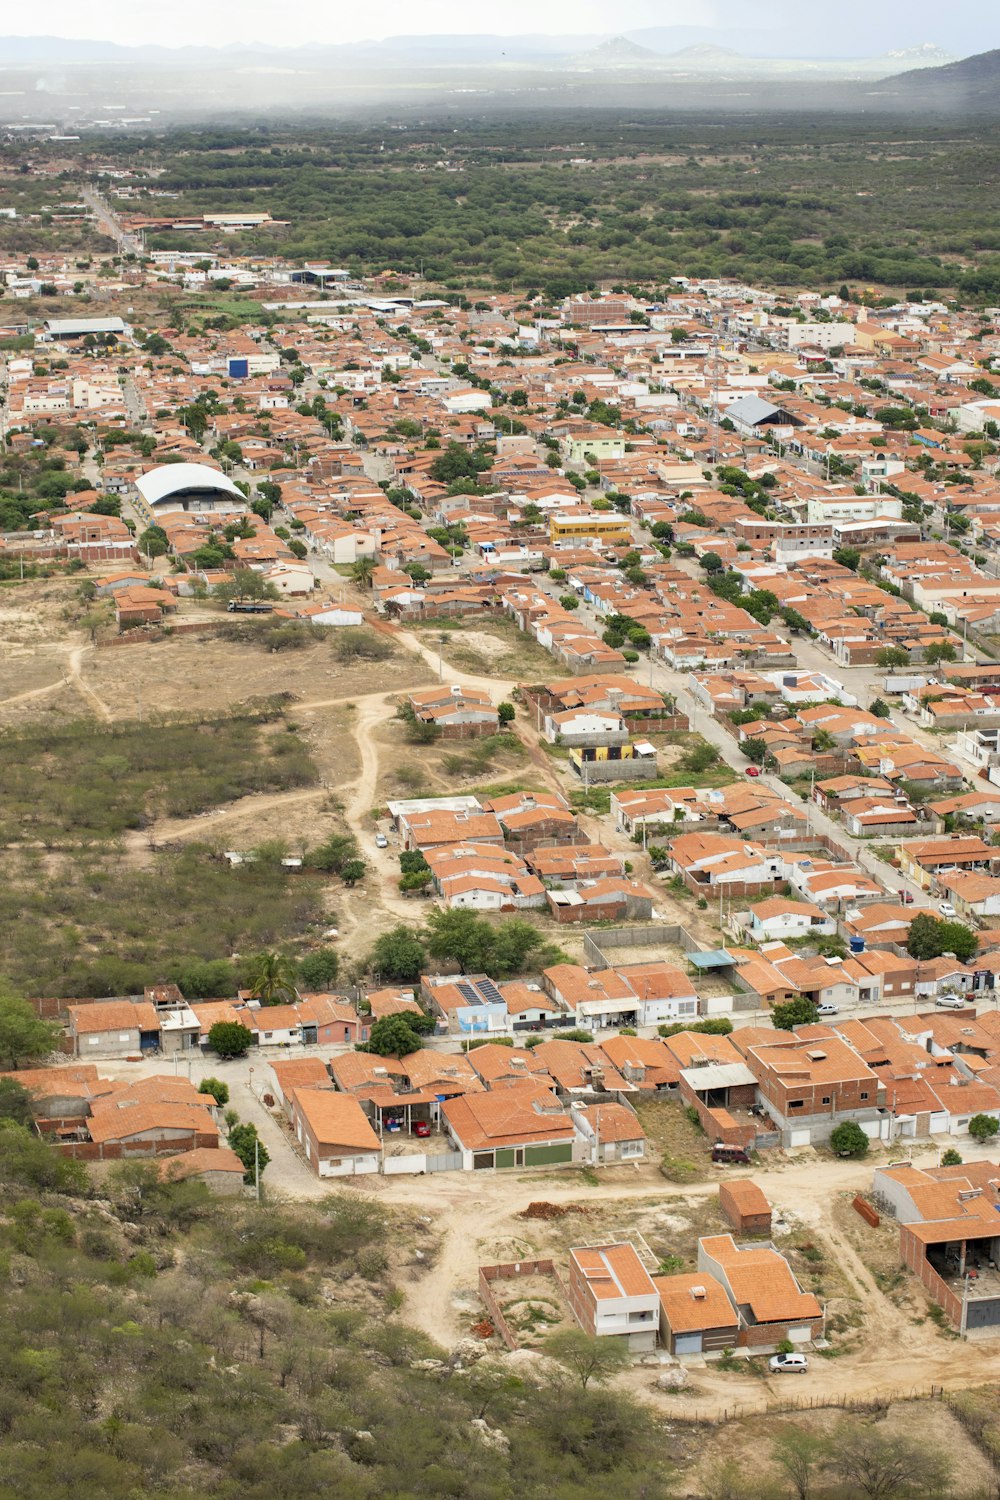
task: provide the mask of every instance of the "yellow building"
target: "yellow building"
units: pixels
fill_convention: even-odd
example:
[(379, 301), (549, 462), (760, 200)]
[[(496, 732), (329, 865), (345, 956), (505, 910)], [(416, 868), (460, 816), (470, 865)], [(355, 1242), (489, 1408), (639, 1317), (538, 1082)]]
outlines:
[(628, 518), (616, 512), (603, 512), (581, 511), (553, 515), (550, 520), (550, 541), (554, 544), (561, 541), (579, 542), (594, 539), (609, 545), (630, 545), (632, 536)]

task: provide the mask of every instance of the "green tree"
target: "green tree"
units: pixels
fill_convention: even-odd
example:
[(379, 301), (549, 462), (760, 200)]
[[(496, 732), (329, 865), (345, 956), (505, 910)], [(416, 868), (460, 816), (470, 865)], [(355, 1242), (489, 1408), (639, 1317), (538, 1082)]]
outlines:
[(969, 1120), (969, 1133), (980, 1145), (995, 1137), (1000, 1129), (1000, 1123), (996, 1117), (983, 1113), (978, 1113)]
[(251, 996), (267, 1006), (285, 1003), (295, 998), (295, 966), (289, 957), (274, 950), (264, 950), (252, 956), (246, 966), (246, 976)]
[(40, 1061), (57, 1049), (61, 1033), (59, 1028), (52, 1023), (39, 1019), (28, 1001), (4, 987), (0, 989), (0, 1062), (15, 1070), (29, 1063)]
[(213, 1024), (208, 1035), (208, 1047), (222, 1059), (243, 1057), (252, 1045), (253, 1033), (239, 1022), (220, 1021)]
[(692, 745), (683, 753), (678, 762), (679, 768), (684, 771), (698, 773), (703, 772), (718, 764), (720, 757), (718, 750), (707, 742), (702, 741)]
[(952, 642), (933, 642), (926, 647), (924, 654), (925, 662), (929, 665), (934, 665), (941, 662), (954, 662), (957, 658), (956, 649)]
[(771, 1450), (772, 1461), (786, 1476), (797, 1500), (809, 1500), (816, 1469), (825, 1462), (829, 1452), (829, 1442), (823, 1435), (798, 1426), (787, 1426), (780, 1430)]
[(352, 887), (364, 877), (367, 868), (364, 860), (355, 858), (345, 862), (340, 871), (340, 877), (347, 886)]
[(382, 1056), (405, 1056), (421, 1048), (423, 1044), (421, 1036), (412, 1023), (421, 1019), (411, 1012), (400, 1012), (382, 1017), (374, 1022), (370, 1030), (368, 1042), (362, 1045), (364, 1050)]
[(876, 664), (882, 668), (893, 668), (905, 666), (909, 660), (909, 652), (900, 647), (883, 647), (876, 654)]
[(831, 1466), (853, 1495), (863, 1495), (869, 1500), (894, 1500), (905, 1495), (924, 1497), (943, 1493), (947, 1489), (951, 1467), (945, 1456), (929, 1443), (923, 1443), (905, 1436), (884, 1431), (871, 1423), (847, 1422), (838, 1428), (834, 1437)]
[(888, 704), (880, 698), (876, 698), (871, 704), (869, 710), (872, 715), (878, 718), (887, 719), (891, 717), (891, 711)]
[(835, 562), (856, 572), (860, 564), (861, 556), (859, 549), (851, 547), (841, 547), (834, 550), (832, 558)]
[(761, 738), (751, 737), (743, 741), (740, 748), (749, 760), (754, 764), (759, 766), (763, 764), (768, 752), (767, 742)]
[(544, 1351), (571, 1372), (584, 1392), (590, 1383), (603, 1384), (630, 1366), (631, 1360), (627, 1349), (618, 1339), (592, 1337), (581, 1329), (567, 1328), (551, 1334), (544, 1342)]
[(953, 953), (961, 962), (967, 962), (975, 955), (978, 945), (978, 939), (975, 932), (964, 924), (953, 921), (943, 921), (930, 912), (920, 912), (912, 919), (907, 940), (907, 950), (910, 956), (920, 960), (931, 959), (946, 953)]
[(168, 538), (163, 528), (154, 525), (148, 528), (140, 534), (137, 545), (141, 553), (150, 558), (162, 556), (167, 553), (169, 546)]
[(514, 705), (508, 701), (502, 701), (498, 706), (497, 711), (499, 724), (502, 726), (512, 723), (515, 719), (516, 715), (516, 710)]
[(241, 602), (261, 602), (280, 598), (276, 586), (264, 578), (263, 574), (252, 568), (239, 568), (214, 588), (214, 596), (221, 602), (228, 603), (234, 600)]
[(701, 568), (708, 574), (717, 574), (725, 571), (725, 566), (721, 557), (715, 551), (708, 551), (701, 556), (700, 563)]
[(306, 955), (299, 961), (298, 970), (299, 979), (304, 987), (310, 990), (326, 990), (336, 980), (339, 969), (339, 956), (333, 948), (325, 947)]
[(31, 1125), (33, 1117), (33, 1100), (29, 1091), (13, 1077), (0, 1077), (0, 1120), (9, 1120), (23, 1126)]
[(778, 1029), (792, 1031), (796, 1026), (813, 1025), (818, 1021), (818, 1012), (816, 1004), (804, 996), (799, 996), (789, 1002), (774, 1005), (771, 1014), (773, 1025)]
[(244, 1183), (254, 1185), (258, 1175), (262, 1176), (270, 1158), (269, 1153), (264, 1143), (260, 1141), (256, 1127), (251, 1123), (238, 1123), (230, 1129), (227, 1139), (228, 1144), (244, 1165)]
[(357, 859), (359, 854), (357, 842), (352, 833), (332, 834), (324, 844), (309, 852), (307, 859), (309, 864), (327, 873), (341, 874), (345, 866), (351, 861)]
[(360, 556), (351, 566), (351, 577), (358, 586), (365, 588), (371, 588), (376, 564), (372, 556)]
[(368, 958), (368, 968), (383, 980), (403, 982), (413, 982), (418, 980), (426, 962), (426, 950), (417, 933), (401, 924), (378, 937)]
[(198, 1093), (212, 1096), (217, 1106), (221, 1107), (227, 1104), (230, 1098), (230, 1092), (228, 1084), (223, 1081), (213, 1077), (205, 1077), (199, 1082)]
[(945, 1167), (952, 1166), (961, 1165), (963, 1160), (961, 1155), (954, 1147), (949, 1147), (943, 1153), (941, 1159), (941, 1166)]
[(830, 1145), (835, 1155), (846, 1158), (859, 1159), (867, 1155), (870, 1145), (869, 1138), (855, 1121), (844, 1121), (833, 1129), (830, 1138)]

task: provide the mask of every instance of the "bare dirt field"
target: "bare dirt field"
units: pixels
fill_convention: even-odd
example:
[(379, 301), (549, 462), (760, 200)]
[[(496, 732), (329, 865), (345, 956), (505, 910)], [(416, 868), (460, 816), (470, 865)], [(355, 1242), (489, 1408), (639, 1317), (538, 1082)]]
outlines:
[(537, 681), (564, 675), (552, 656), (532, 638), (519, 631), (512, 621), (491, 616), (475, 622), (474, 626), (463, 620), (428, 621), (417, 626), (414, 631), (428, 649), (437, 653), (444, 637), (444, 658), (465, 673), (477, 674), (490, 678), (524, 681)]

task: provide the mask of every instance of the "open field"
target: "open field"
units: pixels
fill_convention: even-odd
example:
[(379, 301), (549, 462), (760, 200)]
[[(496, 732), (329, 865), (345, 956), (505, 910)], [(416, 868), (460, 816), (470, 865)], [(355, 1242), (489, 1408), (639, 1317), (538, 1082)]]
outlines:
[(49, 848), (68, 843), (117, 839), (125, 830), (148, 826), (157, 816), (188, 817), (253, 793), (284, 792), (316, 783), (316, 768), (297, 733), (286, 724), (278, 711), (187, 723), (94, 725), (92, 721), (6, 732), (0, 739), (0, 752), (6, 768), (0, 820), (0, 844), (37, 842)]
[[(136, 868), (111, 848), (55, 857), (23, 852), (5, 856), (5, 880), (0, 886), (0, 935), (6, 977), (23, 992), (39, 995), (78, 996), (135, 994), (148, 984), (190, 973), (184, 987), (193, 995), (232, 994), (236, 977), (231, 957), (276, 945), (299, 947), (308, 932), (318, 937), (325, 922), (322, 880), (288, 872), (270, 859), (232, 870), (203, 846), (192, 845), (181, 853), (159, 852), (151, 868)], [(204, 967), (222, 960), (214, 978)]]
[(466, 672), (492, 678), (528, 681), (543, 680), (567, 674), (546, 650), (509, 620), (495, 616), (487, 616), (472, 623), (461, 619), (425, 620), (412, 627), (427, 647), (436, 652), (441, 636), (445, 637), (443, 648), (447, 662)]

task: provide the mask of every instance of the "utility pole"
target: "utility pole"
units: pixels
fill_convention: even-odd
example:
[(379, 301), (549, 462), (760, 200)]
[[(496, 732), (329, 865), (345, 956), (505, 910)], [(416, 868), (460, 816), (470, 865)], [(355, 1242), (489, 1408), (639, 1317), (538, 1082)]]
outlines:
[(260, 1204), (260, 1175), (259, 1152), (259, 1138), (255, 1132), (255, 1195), (257, 1203)]

